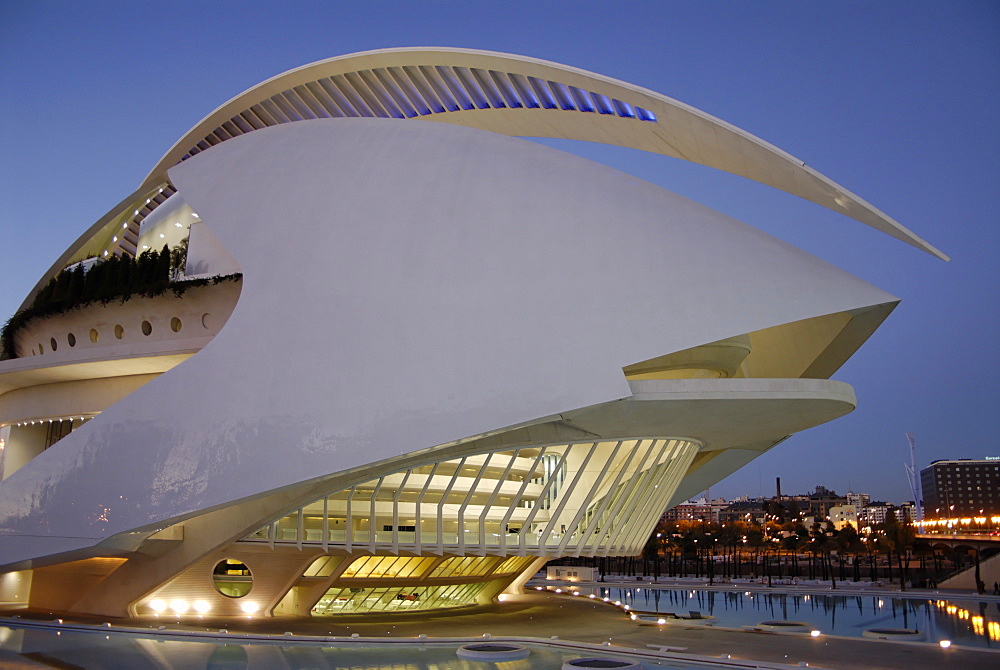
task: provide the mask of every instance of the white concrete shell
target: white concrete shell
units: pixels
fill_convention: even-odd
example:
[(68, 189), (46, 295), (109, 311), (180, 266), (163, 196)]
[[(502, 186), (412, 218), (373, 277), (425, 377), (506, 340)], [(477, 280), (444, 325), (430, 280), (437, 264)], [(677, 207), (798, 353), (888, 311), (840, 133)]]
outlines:
[(752, 179), (811, 201), (852, 218), (945, 260), (947, 256), (880, 210), (774, 145), (700, 110), (648, 89), (581, 69), (529, 57), (470, 49), (415, 47), (377, 50), (334, 57), (280, 74), (244, 92), (215, 110), (179, 139), (144, 179), (140, 187), (100, 219), (61, 255), (26, 299), (26, 305), (45, 282), (72, 260), (114, 249), (108, 238), (133, 209), (138, 213), (164, 187), (171, 191), (165, 175), (171, 166), (222, 142), (265, 127), (318, 118), (407, 118), (473, 127), (509, 135), (577, 139), (639, 149), (698, 163)]
[[(757, 156), (773, 177), (784, 164), (786, 177), (762, 180), (833, 207), (845, 193), (769, 146), (718, 121), (710, 135), (730, 138), (699, 154), (673, 150), (688, 134), (670, 135), (663, 127), (692, 128), (709, 117), (639, 88), (541, 61), (470, 51), (392, 50), (327, 61), (267, 81), (215, 112), (176, 145), (137, 193), (140, 198), (165, 184), (189, 205), (243, 273), (242, 291), (228, 321), (208, 344), (179, 337), (142, 349), (90, 349), (0, 362), (0, 422), (45, 415), (40, 382), (72, 383), (96, 368), (111, 377), (166, 372), (122, 397), (0, 483), (0, 567), (26, 569), (91, 557), (122, 557), (101, 587), (64, 607), (97, 612), (131, 611), (182, 571), (216, 560), (221, 549), (290, 513), (365, 482), (390, 481), (401, 492), (416, 469), (444, 461), (566, 445), (631, 440), (649, 451), (662, 445), (663, 470), (634, 468), (621, 476), (634, 488), (616, 509), (636, 522), (604, 544), (594, 541), (595, 523), (573, 541), (564, 526), (584, 523), (587, 505), (599, 503), (618, 481), (578, 478), (582, 499), (541, 514), (536, 544), (446, 543), (439, 526), (431, 553), (545, 556), (635, 551), (661, 510), (717, 481), (789, 435), (848, 413), (856, 402), (850, 386), (826, 379), (861, 345), (898, 302), (894, 297), (755, 229), (639, 179), (507, 134), (583, 137), (661, 151), (760, 178), (725, 162), (733, 155)], [(561, 110), (489, 109), (436, 114), (450, 123), (423, 124), (388, 118), (318, 118), (260, 128), (179, 160), (190, 140), (249, 102), (342, 68), (406, 67), (432, 57), (446, 65), (505, 69), (594, 91), (652, 110), (661, 122)], [(468, 494), (456, 518), (474, 508), (486, 524), (507, 477), (483, 473), (448, 485)], [(848, 213), (920, 247), (922, 243), (860, 201), (849, 199)], [(384, 546), (375, 531), (375, 495), (365, 551), (422, 552), (394, 533)], [(387, 509), (393, 526), (415, 507), (397, 497)], [(345, 550), (324, 528), (317, 551)], [(488, 501), (471, 498), (485, 479), (496, 493)], [(313, 542), (301, 527), (293, 539), (299, 550)], [(114, 212), (90, 232), (122, 221)], [(284, 594), (278, 588), (264, 605), (270, 610)]]
[[(586, 140), (649, 151), (730, 172), (791, 193), (855, 219), (945, 260), (946, 256), (893, 219), (791, 155), (745, 131), (679, 101), (629, 83), (549, 61), (488, 51), (415, 47), (370, 51), (328, 59), (283, 73), (252, 88), (212, 112), (174, 145), (144, 180), (143, 187), (155, 186), (169, 167), (220, 142), (264, 126), (306, 119), (369, 116), (415, 118), (478, 128), (509, 135)], [(634, 123), (637, 118), (650, 123)]]

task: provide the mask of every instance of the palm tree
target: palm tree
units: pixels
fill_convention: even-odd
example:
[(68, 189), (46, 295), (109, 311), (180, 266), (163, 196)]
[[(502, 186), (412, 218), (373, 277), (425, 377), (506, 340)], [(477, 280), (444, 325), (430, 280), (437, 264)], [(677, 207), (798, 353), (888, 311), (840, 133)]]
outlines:
[(841, 573), (841, 581), (845, 580), (843, 572), (843, 556), (849, 554), (852, 556), (853, 567), (854, 571), (853, 577), (853, 581), (860, 581), (860, 566), (858, 558), (861, 553), (864, 552), (864, 546), (856, 530), (852, 524), (848, 523), (836, 534), (834, 539), (838, 548), (838, 557), (840, 561)]
[(757, 578), (757, 567), (759, 554), (761, 549), (764, 544), (764, 534), (760, 526), (755, 525), (748, 528), (746, 535), (746, 545), (752, 549), (753, 576)]
[(660, 554), (663, 542), (662, 524), (658, 524), (647, 540), (642, 552), (644, 564), (644, 573), (647, 572), (645, 563), (650, 560), (653, 564), (653, 571), (654, 581), (658, 580), (660, 569)]
[(739, 527), (734, 523), (730, 523), (721, 525), (716, 534), (724, 555), (723, 568), (723, 574), (724, 578), (729, 578), (737, 575), (731, 574), (730, 565), (730, 558), (735, 559), (737, 548), (743, 535), (739, 531)]

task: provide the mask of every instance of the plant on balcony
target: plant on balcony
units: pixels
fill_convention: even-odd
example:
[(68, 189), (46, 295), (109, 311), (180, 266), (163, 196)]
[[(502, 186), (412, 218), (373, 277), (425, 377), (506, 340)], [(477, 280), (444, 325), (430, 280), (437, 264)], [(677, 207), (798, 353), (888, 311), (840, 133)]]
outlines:
[(108, 304), (116, 300), (123, 304), (134, 296), (157, 297), (170, 289), (178, 298), (189, 288), (228, 281), (239, 281), (243, 275), (239, 273), (223, 276), (178, 281), (187, 253), (186, 242), (172, 250), (166, 245), (160, 250), (148, 250), (133, 258), (126, 255), (109, 257), (88, 267), (76, 264), (58, 273), (38, 292), (30, 305), (11, 316), (0, 331), (0, 359), (18, 358), (14, 341), (16, 333), (33, 319), (60, 314), (94, 303)]

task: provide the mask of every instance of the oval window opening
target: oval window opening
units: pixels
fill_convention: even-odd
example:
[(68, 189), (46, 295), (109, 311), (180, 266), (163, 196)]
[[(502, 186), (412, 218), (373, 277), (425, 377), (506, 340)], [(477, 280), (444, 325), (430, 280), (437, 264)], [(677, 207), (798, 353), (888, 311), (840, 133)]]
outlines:
[(211, 320), (211, 315), (208, 313), (204, 313), (201, 318), (201, 323), (204, 329), (211, 329), (212, 325)]
[(76, 339), (74, 334), (70, 332), (67, 336), (67, 340), (70, 347), (74, 347), (76, 343)]
[(114, 332), (116, 339), (122, 340), (124, 335), (124, 331), (123, 327), (119, 324), (120, 325), (115, 325)]
[(239, 598), (248, 594), (252, 588), (253, 577), (248, 567), (240, 561), (235, 559), (223, 559), (215, 565), (212, 576), (214, 588), (222, 595), (232, 598)]
[(89, 335), (91, 343), (97, 343), (99, 338), (99, 334), (97, 330), (95, 329), (90, 329)]
[(171, 330), (176, 333), (181, 331), (183, 325), (181, 321), (178, 317), (172, 317), (170, 324)]
[(57, 343), (55, 339), (56, 338), (50, 338), (50, 348), (54, 353), (57, 349)]
[(147, 336), (151, 335), (152, 327), (149, 321), (143, 320), (141, 326), (141, 330), (143, 335)]

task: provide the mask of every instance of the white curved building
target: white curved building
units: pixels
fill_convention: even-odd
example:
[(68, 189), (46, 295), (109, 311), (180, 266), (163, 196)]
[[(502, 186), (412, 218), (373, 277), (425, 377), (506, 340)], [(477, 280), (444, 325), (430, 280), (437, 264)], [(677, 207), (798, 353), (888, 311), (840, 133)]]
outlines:
[[(516, 137), (565, 137), (638, 148), (717, 167), (812, 200), (943, 258), (939, 252), (880, 211), (766, 142), (677, 101), (620, 81), (536, 59), (460, 49), (394, 49), (345, 56), (309, 65), (263, 82), (217, 109), (173, 146), (137, 189), (82, 235), (37, 283), (8, 332), (1, 366), (0, 601), (54, 611), (124, 614), (334, 613), (425, 609), (485, 602), (520, 583), (551, 557), (638, 553), (663, 510), (714, 483), (792, 434), (846, 414), (856, 402), (850, 385), (828, 379), (894, 309), (897, 299), (795, 248), (690, 200), (617, 171)], [(138, 254), (164, 246), (188, 250), (166, 291), (111, 296), (97, 280)]]

